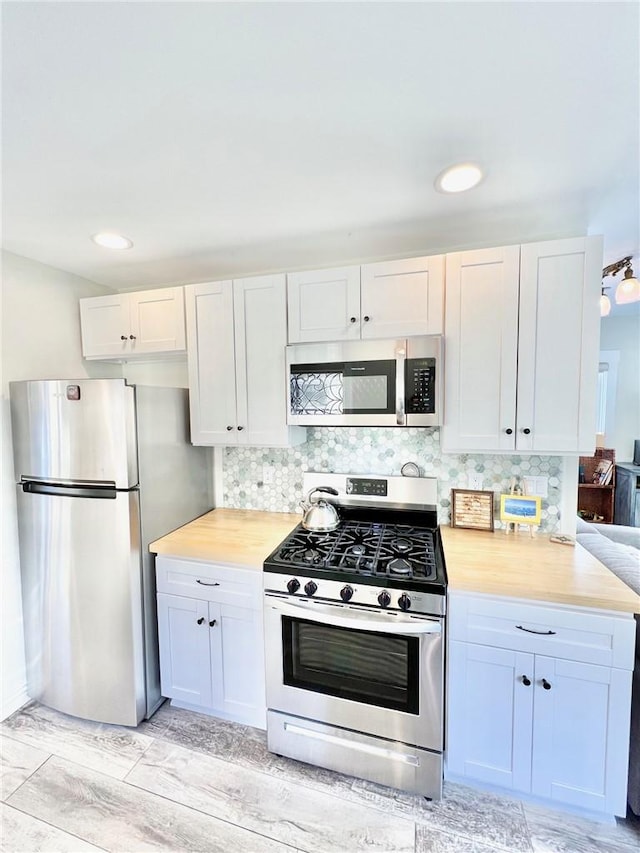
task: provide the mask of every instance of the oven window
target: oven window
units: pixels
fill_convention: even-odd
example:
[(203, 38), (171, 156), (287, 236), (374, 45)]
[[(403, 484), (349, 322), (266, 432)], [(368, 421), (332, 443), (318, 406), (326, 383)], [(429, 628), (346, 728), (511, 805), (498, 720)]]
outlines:
[(284, 684), (363, 703), (416, 714), (419, 710), (418, 694), (419, 678), (418, 670), (419, 638), (397, 636), (338, 627), (290, 617), (282, 616)]

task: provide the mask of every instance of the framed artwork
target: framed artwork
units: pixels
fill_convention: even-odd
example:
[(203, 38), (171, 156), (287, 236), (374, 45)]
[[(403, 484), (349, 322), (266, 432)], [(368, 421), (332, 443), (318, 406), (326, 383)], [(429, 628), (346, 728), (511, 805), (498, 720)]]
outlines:
[(502, 494), (500, 497), (500, 520), (505, 523), (524, 524), (539, 526), (541, 518), (541, 496), (528, 496), (508, 494)]
[(451, 521), (451, 527), (465, 528), (494, 531), (494, 493), (490, 491), (451, 489), (452, 500)]

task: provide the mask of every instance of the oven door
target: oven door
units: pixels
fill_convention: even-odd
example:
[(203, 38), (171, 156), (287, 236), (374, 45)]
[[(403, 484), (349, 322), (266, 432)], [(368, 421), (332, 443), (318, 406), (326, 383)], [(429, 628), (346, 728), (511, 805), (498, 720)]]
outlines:
[(265, 599), (265, 619), (267, 682), (267, 703), (269, 709), (437, 751), (443, 749), (443, 620), (391, 612), (378, 612), (359, 607), (298, 599), (294, 601), (267, 593)]

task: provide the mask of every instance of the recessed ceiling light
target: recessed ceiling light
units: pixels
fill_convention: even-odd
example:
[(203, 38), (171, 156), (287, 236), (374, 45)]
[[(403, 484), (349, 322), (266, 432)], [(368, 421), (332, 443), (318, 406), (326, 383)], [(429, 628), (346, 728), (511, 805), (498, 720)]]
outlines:
[(476, 164), (470, 163), (464, 163), (449, 167), (439, 174), (435, 182), (435, 186), (438, 191), (446, 193), (455, 193), (468, 190), (479, 184), (483, 177), (482, 170)]
[(91, 236), (92, 240), (98, 245), (105, 248), (114, 249), (128, 249), (133, 246), (133, 242), (129, 239), (116, 233), (108, 232), (101, 232)]

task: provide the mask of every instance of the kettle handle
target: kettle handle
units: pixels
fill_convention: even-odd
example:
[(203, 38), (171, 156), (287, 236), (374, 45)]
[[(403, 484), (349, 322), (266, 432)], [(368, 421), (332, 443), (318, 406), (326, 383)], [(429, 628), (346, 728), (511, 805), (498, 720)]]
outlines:
[(319, 486), (311, 489), (303, 500), (300, 501), (300, 505), (306, 510), (312, 505), (311, 497), (317, 492), (327, 493), (335, 496), (339, 496), (339, 492), (335, 489), (331, 487), (323, 486)]

